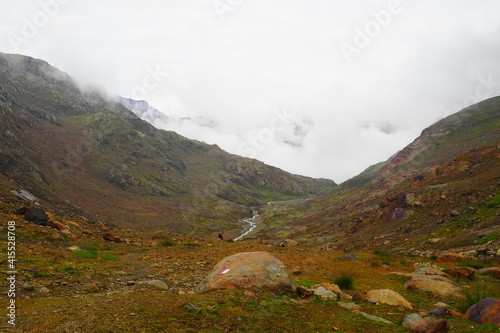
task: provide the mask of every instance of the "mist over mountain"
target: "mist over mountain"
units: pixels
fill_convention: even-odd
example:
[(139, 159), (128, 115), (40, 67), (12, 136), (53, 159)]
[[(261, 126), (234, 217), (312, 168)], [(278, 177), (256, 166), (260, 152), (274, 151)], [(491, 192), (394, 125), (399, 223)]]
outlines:
[[(249, 207), (259, 205), (272, 200), (324, 194), (336, 184), (332, 181), (315, 179), (294, 175), (254, 160), (226, 153), (216, 146), (190, 140), (175, 133), (157, 129), (111, 98), (96, 90), (81, 90), (70, 77), (43, 61), (19, 55), (0, 54), (0, 103), (4, 120), (1, 124), (2, 136), (0, 160), (2, 182), (9, 188), (25, 188), (47, 203), (55, 204), (62, 209), (79, 209), (88, 214), (124, 227), (159, 229), (164, 228), (178, 231), (205, 232), (212, 230), (238, 228), (237, 219), (250, 215)], [(163, 116), (144, 103), (133, 103), (142, 106), (139, 112), (143, 115)]]

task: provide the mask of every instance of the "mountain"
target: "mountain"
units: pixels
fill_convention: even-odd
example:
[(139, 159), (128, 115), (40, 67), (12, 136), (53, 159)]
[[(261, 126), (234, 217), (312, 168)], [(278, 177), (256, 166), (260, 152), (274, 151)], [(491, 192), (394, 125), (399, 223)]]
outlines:
[(124, 106), (135, 114), (140, 118), (148, 122), (154, 126), (158, 123), (163, 124), (168, 124), (171, 120), (168, 116), (151, 106), (147, 101), (141, 100), (135, 100), (128, 98), (117, 96), (116, 101)]
[(259, 237), (290, 238), (328, 248), (354, 248), (359, 249), (382, 248), (409, 251), (427, 251), (455, 247), (472, 246), (484, 236), (500, 234), (500, 216), (498, 212), (500, 205), (500, 97), (495, 97), (471, 106), (436, 123), (423, 131), (421, 135), (405, 148), (387, 161), (372, 166), (359, 175), (339, 185), (333, 194), (292, 205), (267, 205), (262, 216), (266, 226), (260, 230)]
[[(25, 190), (38, 198), (41, 203), (62, 214), (78, 214), (126, 228), (166, 229), (180, 232), (201, 234), (223, 230), (240, 229), (236, 221), (252, 213), (248, 207), (260, 205), (270, 200), (314, 196), (327, 193), (336, 185), (332, 180), (316, 179), (291, 174), (258, 161), (229, 154), (216, 146), (188, 139), (172, 132), (157, 129), (99, 90), (79, 87), (71, 77), (43, 61), (20, 55), (0, 54), (0, 111), (2, 118), (0, 125), (0, 183), (5, 192)], [(145, 103), (145, 112), (151, 112)]]

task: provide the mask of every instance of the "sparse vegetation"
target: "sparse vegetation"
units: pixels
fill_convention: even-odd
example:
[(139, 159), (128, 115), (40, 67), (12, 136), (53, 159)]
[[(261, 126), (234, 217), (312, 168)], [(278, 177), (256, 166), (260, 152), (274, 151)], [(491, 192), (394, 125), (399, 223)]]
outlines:
[(354, 284), (355, 278), (352, 276), (347, 274), (343, 274), (338, 277), (334, 279), (333, 283), (337, 285), (338, 285), (341, 290), (350, 290), (354, 289)]

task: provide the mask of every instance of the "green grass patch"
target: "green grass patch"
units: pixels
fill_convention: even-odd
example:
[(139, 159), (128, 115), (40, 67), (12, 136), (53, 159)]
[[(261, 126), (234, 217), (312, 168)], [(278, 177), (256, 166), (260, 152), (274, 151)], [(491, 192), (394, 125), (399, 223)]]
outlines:
[(483, 245), (489, 242), (490, 241), (495, 240), (499, 238), (500, 238), (500, 234), (494, 233), (490, 234), (489, 234), (476, 241), (475, 243), (479, 245)]
[(174, 245), (173, 242), (169, 241), (170, 240), (167, 240), (163, 241), (160, 245), (162, 246), (169, 247)]
[(296, 283), (307, 288), (311, 288), (314, 285), (318, 283), (312, 281), (306, 280), (301, 280)]
[(101, 254), (100, 255), (97, 251), (83, 250), (78, 250), (73, 252), (74, 255), (79, 258), (84, 259), (93, 259), (102, 258), (103, 260), (114, 261), (118, 261), (118, 258), (115, 256), (107, 253)]
[(73, 254), (77, 257), (83, 259), (96, 259), (98, 258), (98, 254), (96, 251), (84, 250), (78, 250), (73, 252)]

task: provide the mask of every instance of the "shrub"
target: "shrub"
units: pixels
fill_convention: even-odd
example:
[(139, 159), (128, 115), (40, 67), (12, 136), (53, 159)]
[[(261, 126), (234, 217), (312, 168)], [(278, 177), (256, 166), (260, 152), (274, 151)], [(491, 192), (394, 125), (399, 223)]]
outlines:
[(172, 246), (174, 245), (173, 242), (169, 241), (170, 240), (166, 240), (159, 245), (164, 246)]
[(376, 267), (380, 267), (381, 266), (379, 262), (377, 261), (373, 261), (369, 264), (371, 264), (371, 266)]
[(354, 277), (350, 275), (346, 274), (342, 274), (342, 275), (338, 277), (334, 280), (334, 284), (338, 285), (340, 289), (346, 289), (348, 290), (353, 289), (354, 285)]
[(381, 250), (373, 250), (372, 254), (373, 253), (375, 255), (383, 256), (387, 256), (387, 253)]
[(184, 243), (184, 246), (193, 248), (201, 245), (195, 243), (189, 242), (186, 243)]

